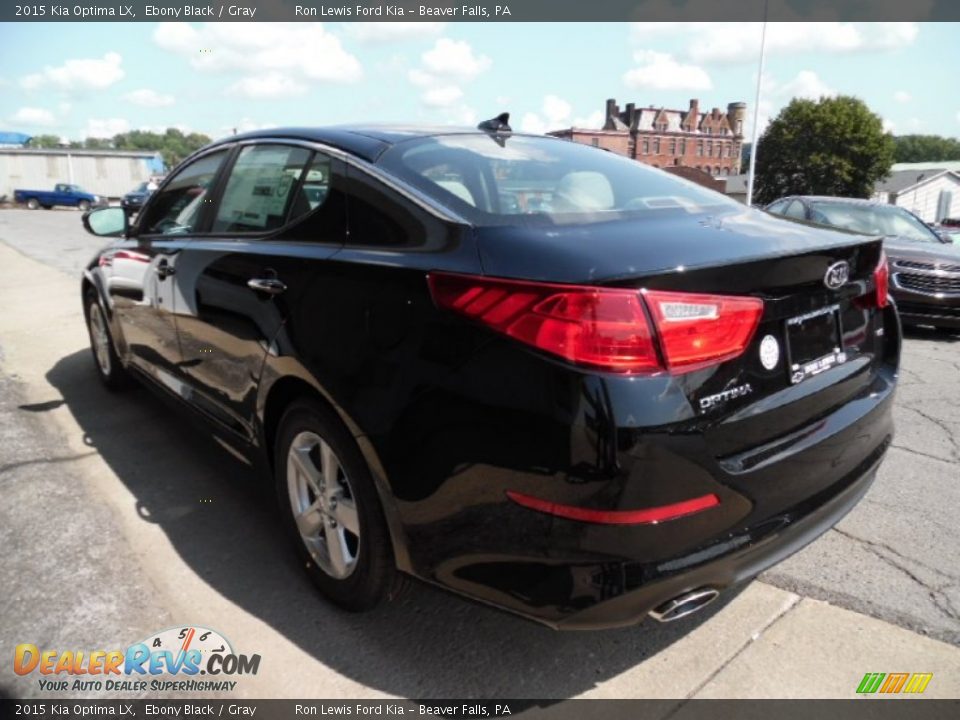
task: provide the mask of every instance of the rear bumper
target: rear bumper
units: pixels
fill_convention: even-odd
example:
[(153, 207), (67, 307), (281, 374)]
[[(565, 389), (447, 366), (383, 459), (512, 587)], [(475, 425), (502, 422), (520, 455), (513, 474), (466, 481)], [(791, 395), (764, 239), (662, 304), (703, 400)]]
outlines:
[(886, 448), (886, 443), (866, 469), (845, 483), (837, 493), (817, 507), (818, 498), (791, 512), (770, 520), (773, 528), (765, 533), (754, 531), (732, 536), (710, 548), (706, 548), (690, 557), (673, 560), (673, 565), (689, 561), (696, 562), (695, 555), (708, 556), (712, 552), (717, 557), (692, 566), (689, 570), (596, 604), (553, 625), (558, 629), (594, 629), (630, 625), (639, 622), (654, 608), (683, 593), (700, 588), (711, 588), (722, 591), (749, 580), (803, 548), (839, 522), (863, 497), (872, 483)]

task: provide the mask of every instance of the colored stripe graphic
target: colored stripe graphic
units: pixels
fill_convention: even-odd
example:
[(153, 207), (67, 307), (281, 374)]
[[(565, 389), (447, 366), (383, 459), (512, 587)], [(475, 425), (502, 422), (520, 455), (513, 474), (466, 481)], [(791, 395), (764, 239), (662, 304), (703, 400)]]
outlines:
[(880, 689), (880, 693), (899, 693), (904, 684), (909, 676), (909, 673), (890, 673)]
[(863, 694), (870, 694), (876, 692), (885, 676), (885, 673), (866, 673), (857, 689), (856, 693)]
[(933, 673), (914, 673), (904, 689), (903, 693), (923, 693), (933, 676)]

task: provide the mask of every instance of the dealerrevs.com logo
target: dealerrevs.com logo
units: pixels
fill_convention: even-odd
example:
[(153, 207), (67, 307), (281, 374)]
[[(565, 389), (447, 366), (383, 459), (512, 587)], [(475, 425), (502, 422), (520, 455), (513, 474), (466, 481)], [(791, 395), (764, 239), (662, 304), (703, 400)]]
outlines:
[(228, 640), (214, 630), (196, 625), (163, 630), (122, 650), (95, 650), (91, 651), (40, 649), (35, 644), (25, 643), (16, 646), (14, 656), (14, 671), (19, 676), (40, 675), (37, 681), (41, 691), (209, 691), (232, 691), (238, 682), (228, 678), (245, 675), (256, 675), (262, 656), (237, 654)]

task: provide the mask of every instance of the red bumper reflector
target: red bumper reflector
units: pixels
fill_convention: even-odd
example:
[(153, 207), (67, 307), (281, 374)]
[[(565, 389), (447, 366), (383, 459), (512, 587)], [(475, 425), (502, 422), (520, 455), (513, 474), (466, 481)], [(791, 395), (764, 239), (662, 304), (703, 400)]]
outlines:
[(514, 502), (524, 507), (566, 519), (597, 524), (624, 525), (654, 524), (691, 515), (721, 504), (719, 499), (714, 493), (668, 505), (635, 510), (617, 511), (590, 509), (560, 504), (514, 491), (507, 491), (507, 496)]

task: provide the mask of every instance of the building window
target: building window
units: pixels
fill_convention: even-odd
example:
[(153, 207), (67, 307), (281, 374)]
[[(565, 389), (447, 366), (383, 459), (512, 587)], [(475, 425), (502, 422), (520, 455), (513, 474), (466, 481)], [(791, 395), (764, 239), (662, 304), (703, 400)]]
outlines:
[(681, 138), (680, 143), (680, 147), (679, 154), (682, 156), (686, 154), (686, 140)]
[(591, 143), (593, 147), (599, 147), (599, 138), (595, 137), (591, 139)]
[(717, 166), (713, 168), (715, 169), (714, 170), (713, 174), (715, 175), (719, 175), (720, 173), (720, 168), (721, 167)]
[(660, 152), (660, 139), (656, 137), (653, 141), (653, 153), (655, 154), (659, 154)]
[(707, 142), (706, 151), (706, 156), (708, 157), (712, 157), (713, 153), (713, 144), (712, 140)]
[(676, 155), (676, 139), (670, 139), (669, 144), (669, 149), (668, 151), (671, 156)]
[(642, 145), (642, 154), (646, 155), (649, 154), (649, 139), (644, 138)]
[[(703, 155), (704, 145), (704, 140), (698, 140), (697, 143), (696, 156), (700, 157)], [(699, 170), (699, 165), (698, 168)]]
[(729, 176), (729, 169), (728, 167), (724, 167), (722, 170), (722, 175), (725, 176)]

